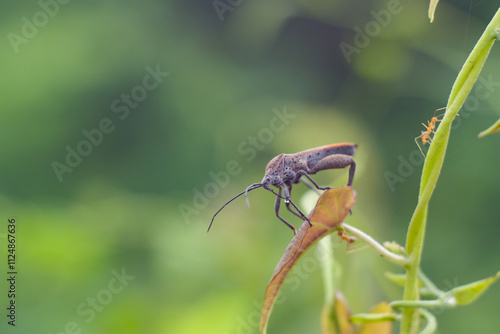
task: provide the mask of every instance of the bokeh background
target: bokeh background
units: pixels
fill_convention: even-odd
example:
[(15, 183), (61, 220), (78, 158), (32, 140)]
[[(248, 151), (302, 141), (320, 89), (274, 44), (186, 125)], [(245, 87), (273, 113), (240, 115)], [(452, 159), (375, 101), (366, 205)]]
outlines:
[[(143, 1), (75, 2), (0, 2), (2, 88), (0, 134), (2, 146), (0, 183), (2, 278), (7, 273), (7, 218), (17, 220), (17, 327), (7, 326), (7, 279), (0, 279), (1, 333), (257, 333), (258, 314), (267, 282), (293, 233), (274, 217), (274, 196), (262, 189), (250, 192), (250, 210), (240, 198), (219, 214), (210, 233), (205, 232), (213, 213), (231, 197), (263, 177), (265, 164), (274, 156), (337, 142), (357, 142), (356, 205), (347, 221), (381, 241), (394, 240), (404, 245), (408, 223), (416, 203), (422, 159), (414, 140), (437, 109), (444, 106), (457, 73), (498, 6), (496, 1), (460, 0), (440, 1), (434, 24), (427, 19), (428, 1)], [(500, 265), (499, 135), (478, 139), (477, 134), (498, 119), (500, 112), (500, 50), (495, 46), (484, 68), (482, 87), (473, 90), (453, 129), (443, 170), (431, 203), (422, 267), (442, 290), (496, 274)], [(385, 271), (402, 272), (359, 242), (348, 247), (336, 239), (337, 282), (354, 312), (363, 312), (380, 301), (400, 299), (403, 290), (383, 277)], [(284, 302), (275, 307), (269, 326), (269, 333), (320, 333), (319, 318), (324, 297), (321, 272), (313, 251), (303, 260), (309, 265), (292, 274), (294, 281), (282, 290)], [(495, 333), (499, 325), (500, 285), (494, 286), (471, 306), (438, 312), (440, 333)], [(341, 186), (348, 180), (346, 170), (320, 172), (315, 179), (322, 185)], [(295, 186), (293, 196), (301, 206), (310, 195), (304, 185)], [(103, 125), (107, 133), (95, 134), (95, 144), (85, 146), (86, 134)], [(340, 46), (358, 47), (347, 58)], [(68, 150), (80, 150), (85, 155), (67, 158)], [(285, 212), (283, 215), (298, 227), (302, 222)], [(369, 26), (371, 36), (358, 37)], [(383, 17), (390, 7), (398, 11)]]

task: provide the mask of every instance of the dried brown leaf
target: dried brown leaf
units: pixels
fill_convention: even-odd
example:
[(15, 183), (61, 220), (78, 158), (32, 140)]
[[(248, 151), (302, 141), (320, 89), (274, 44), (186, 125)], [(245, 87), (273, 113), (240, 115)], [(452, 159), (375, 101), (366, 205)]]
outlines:
[(266, 290), (263, 308), (261, 313), (260, 332), (265, 333), (271, 311), (278, 293), (289, 272), (302, 255), (307, 250), (324, 236), (337, 230), (340, 223), (342, 223), (349, 212), (355, 201), (355, 194), (351, 187), (347, 186), (326, 190), (318, 200), (315, 207), (312, 211), (309, 218), (313, 226), (311, 227), (306, 220), (300, 228), (287, 247), (275, 270)]
[(322, 331), (323, 334), (356, 334), (356, 328), (354, 324), (350, 322), (351, 312), (347, 301), (341, 292), (337, 291), (334, 296), (333, 300), (326, 303), (325, 304), (322, 311), (321, 321)]

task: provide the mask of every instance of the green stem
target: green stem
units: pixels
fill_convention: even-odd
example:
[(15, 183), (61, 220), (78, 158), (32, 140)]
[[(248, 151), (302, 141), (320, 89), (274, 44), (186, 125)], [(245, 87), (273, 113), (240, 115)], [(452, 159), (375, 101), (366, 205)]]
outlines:
[(428, 300), (406, 301), (394, 301), (389, 304), (392, 308), (398, 309), (396, 308), (415, 308), (436, 309), (441, 309), (445, 307), (449, 307), (450, 308), (456, 306), (456, 303), (448, 303), (444, 300), (440, 299), (434, 300)]
[(394, 313), (358, 313), (360, 314), (355, 314), (350, 317), (349, 320), (354, 323), (368, 323), (372, 322), (391, 321), (396, 321), (398, 317), (398, 315)]
[(427, 323), (425, 327), (419, 334), (431, 334), (436, 332), (437, 328), (437, 321), (433, 314), (428, 311), (424, 309), (421, 310), (421, 315), (426, 319)]
[(322, 253), (320, 257), (320, 261), (323, 277), (324, 286), (325, 292), (325, 304), (333, 307), (333, 303), (335, 291), (334, 266), (332, 235), (328, 235), (319, 241), (319, 251)]
[[(319, 241), (319, 247), (318, 251), (320, 252), (319, 260), (320, 258), (320, 266), (322, 271), (325, 294), (324, 309), (327, 309), (329, 314), (333, 312), (335, 296), (335, 283), (334, 266), (335, 262), (334, 258), (333, 235), (327, 235)], [(316, 194), (321, 195), (321, 191), (320, 193), (316, 188)]]
[(431, 294), (435, 297), (439, 297), (445, 293), (445, 292), (439, 289), (424, 273), (420, 270), (418, 274), (418, 278), (421, 280), (424, 285), (428, 290), (430, 294)]
[[(438, 128), (431, 144), (423, 168), (418, 203), (410, 222), (405, 248), (409, 255), (410, 263), (406, 266), (407, 270), (403, 300), (408, 301), (415, 301), (419, 299), (419, 292), (417, 280), (426, 226), (428, 203), (436, 185), (443, 164), (451, 128), (451, 123), (461, 107), (477, 79), (492, 46), (497, 36), (497, 30), (500, 26), (500, 7), (497, 12), (472, 51), (462, 68), (452, 88), (447, 105), (446, 112)], [(418, 328), (419, 312), (414, 308), (403, 308), (400, 334), (412, 334), (417, 332)]]
[(408, 263), (408, 259), (405, 257), (391, 252), (367, 234), (360, 230), (343, 222), (340, 226), (344, 230), (365, 242), (383, 257), (396, 264), (403, 267)]

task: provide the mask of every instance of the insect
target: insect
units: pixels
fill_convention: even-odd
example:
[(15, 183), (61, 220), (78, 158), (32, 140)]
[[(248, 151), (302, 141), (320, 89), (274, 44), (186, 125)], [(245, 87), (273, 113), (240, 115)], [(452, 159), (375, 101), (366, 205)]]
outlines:
[(356, 240), (356, 238), (352, 237), (348, 237), (345, 232), (340, 229), (339, 229), (337, 233), (339, 237), (343, 240), (345, 240), (348, 244), (348, 245), (355, 242)]
[(415, 141), (421, 152), (424, 156), (425, 158), (425, 155), (418, 141), (419, 137), (421, 140), (423, 145), (424, 145), (431, 142), (432, 141), (431, 137), (431, 133), (435, 133), (436, 123), (442, 121), (442, 119), (438, 119), (438, 117), (445, 115), (443, 114), (436, 116), (435, 115), (438, 110), (446, 109), (444, 108), (440, 108), (435, 111), (434, 115), (431, 119), (431, 120), (427, 122), (429, 124), (425, 125), (423, 122), (422, 124), (426, 129), (426, 131), (421, 131), (421, 135), (415, 138)]
[[(320, 171), (330, 169), (344, 168), (350, 166), (347, 186), (351, 186), (353, 181), (356, 165), (352, 157), (357, 148), (357, 144), (347, 143), (341, 143), (339, 144), (333, 144), (316, 148), (293, 154), (281, 154), (272, 159), (266, 167), (265, 174), (262, 182), (253, 184), (227, 202), (216, 212), (211, 221), (207, 231), (209, 231), (216, 216), (224, 207), (241, 195), (245, 194), (247, 205), (249, 207), (248, 192), (261, 187), (271, 192), (276, 195), (276, 199), (274, 208), (276, 216), (291, 229), (296, 233), (296, 229), (282, 217), (279, 213), (282, 198), (288, 210), (300, 218), (308, 221), (311, 226), (312, 226), (308, 218), (295, 204), (291, 199), (292, 184), (297, 184), (304, 175), (317, 189), (322, 190), (330, 189), (327, 187), (321, 187), (309, 176)], [(277, 188), (277, 192), (270, 188), (271, 185)]]

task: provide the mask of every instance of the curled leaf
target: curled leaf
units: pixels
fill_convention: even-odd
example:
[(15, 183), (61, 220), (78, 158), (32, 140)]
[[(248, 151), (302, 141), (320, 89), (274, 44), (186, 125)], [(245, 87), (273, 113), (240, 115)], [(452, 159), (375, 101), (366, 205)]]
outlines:
[(489, 128), (485, 130), (480, 133), (479, 133), (478, 137), (481, 138), (487, 135), (491, 134), (495, 132), (500, 131), (500, 118), (498, 121)]
[(270, 314), (278, 293), (291, 269), (302, 255), (307, 250), (324, 236), (337, 230), (349, 212), (355, 201), (355, 197), (354, 192), (351, 187), (346, 186), (327, 190), (323, 193), (318, 200), (315, 207), (311, 213), (309, 218), (313, 226), (311, 227), (306, 220), (300, 228), (287, 247), (282, 257), (277, 266), (265, 292), (264, 303), (261, 313), (260, 332), (265, 333)]

